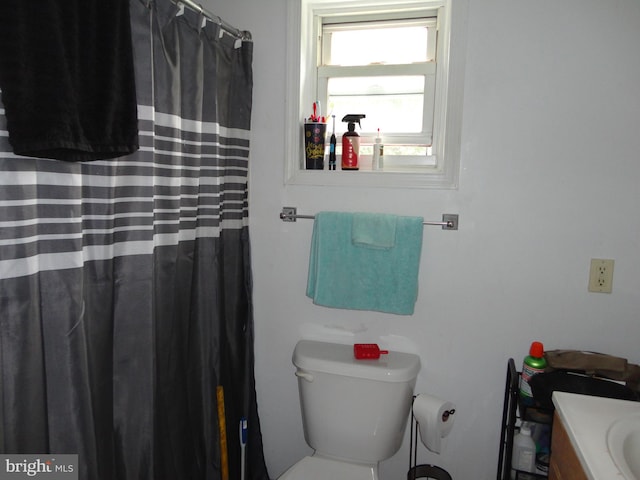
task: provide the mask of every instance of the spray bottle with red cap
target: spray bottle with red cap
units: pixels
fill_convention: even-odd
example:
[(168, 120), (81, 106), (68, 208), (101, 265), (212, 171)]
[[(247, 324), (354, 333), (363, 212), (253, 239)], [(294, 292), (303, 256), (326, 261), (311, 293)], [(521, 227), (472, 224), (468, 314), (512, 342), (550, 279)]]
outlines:
[(520, 379), (519, 392), (523, 404), (527, 406), (532, 406), (534, 403), (533, 393), (529, 382), (532, 377), (540, 373), (543, 373), (547, 365), (547, 362), (544, 356), (544, 347), (542, 343), (536, 341), (531, 344), (529, 355), (524, 358), (523, 366)]
[(363, 114), (347, 114), (342, 119), (343, 122), (348, 122), (348, 131), (343, 134), (342, 141), (342, 155), (341, 164), (342, 170), (359, 170), (358, 160), (359, 158), (360, 138), (359, 134), (354, 130), (356, 121), (361, 128), (360, 120), (367, 116)]

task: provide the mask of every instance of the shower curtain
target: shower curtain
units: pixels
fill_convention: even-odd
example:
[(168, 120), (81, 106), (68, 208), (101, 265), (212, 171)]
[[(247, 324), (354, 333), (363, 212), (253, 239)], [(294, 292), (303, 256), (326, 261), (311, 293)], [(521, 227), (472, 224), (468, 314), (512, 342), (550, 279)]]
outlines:
[[(189, 10), (182, 12), (168, 0), (148, 1), (130, 0), (130, 7), (136, 74), (140, 151), (120, 159), (78, 163), (15, 156), (6, 137), (6, 120), (0, 104), (0, 454), (78, 454), (80, 480), (168, 480), (225, 478), (240, 479), (242, 452), (246, 452), (246, 480), (267, 479), (255, 393), (247, 189), (252, 82), (252, 43), (220, 32), (220, 27)], [(249, 426), (246, 450), (240, 447), (239, 422), (244, 416)]]

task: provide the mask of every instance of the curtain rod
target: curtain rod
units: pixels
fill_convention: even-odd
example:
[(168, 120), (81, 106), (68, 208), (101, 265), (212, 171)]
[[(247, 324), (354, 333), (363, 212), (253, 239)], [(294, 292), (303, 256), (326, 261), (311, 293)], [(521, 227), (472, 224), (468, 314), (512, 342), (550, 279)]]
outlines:
[[(459, 218), (458, 214), (442, 214), (442, 222), (430, 221), (424, 221), (422, 225), (437, 226), (441, 226), (443, 230), (458, 230)], [(297, 207), (283, 207), (279, 216), (282, 221), (289, 222), (295, 222), (298, 218), (305, 219), (314, 219), (315, 215), (297, 215)]]
[(182, 4), (199, 13), (220, 26), (226, 32), (239, 39), (250, 41), (252, 40), (250, 32), (238, 29), (226, 22), (220, 17), (212, 13), (193, 0), (171, 0), (171, 2), (177, 5)]

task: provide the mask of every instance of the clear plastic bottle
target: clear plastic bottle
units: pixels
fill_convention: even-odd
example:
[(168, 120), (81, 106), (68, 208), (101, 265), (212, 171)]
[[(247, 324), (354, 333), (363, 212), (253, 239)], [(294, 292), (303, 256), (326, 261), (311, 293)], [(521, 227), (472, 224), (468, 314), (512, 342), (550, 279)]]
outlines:
[(380, 129), (378, 129), (378, 135), (375, 139), (375, 142), (373, 146), (372, 170), (382, 170), (384, 165), (383, 163), (384, 147), (382, 143), (382, 139), (380, 136)]
[(536, 341), (531, 344), (529, 355), (524, 359), (519, 388), (519, 392), (523, 405), (530, 406), (534, 404), (533, 394), (529, 383), (532, 377), (540, 373), (543, 373), (547, 365), (546, 359), (544, 357), (544, 347), (542, 343)]
[(519, 433), (514, 437), (513, 444), (512, 469), (520, 471), (534, 473), (535, 471), (536, 446), (531, 434), (530, 426), (525, 422), (522, 423)]

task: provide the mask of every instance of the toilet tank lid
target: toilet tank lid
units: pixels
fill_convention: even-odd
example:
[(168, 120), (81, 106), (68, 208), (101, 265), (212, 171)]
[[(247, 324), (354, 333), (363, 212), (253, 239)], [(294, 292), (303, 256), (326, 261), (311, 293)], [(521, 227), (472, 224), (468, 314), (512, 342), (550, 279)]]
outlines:
[(361, 360), (355, 359), (352, 344), (339, 344), (308, 340), (300, 340), (295, 347), (292, 360), (295, 366), (305, 370), (389, 382), (406, 382), (415, 379), (420, 369), (420, 359), (416, 354), (392, 351), (376, 360)]

